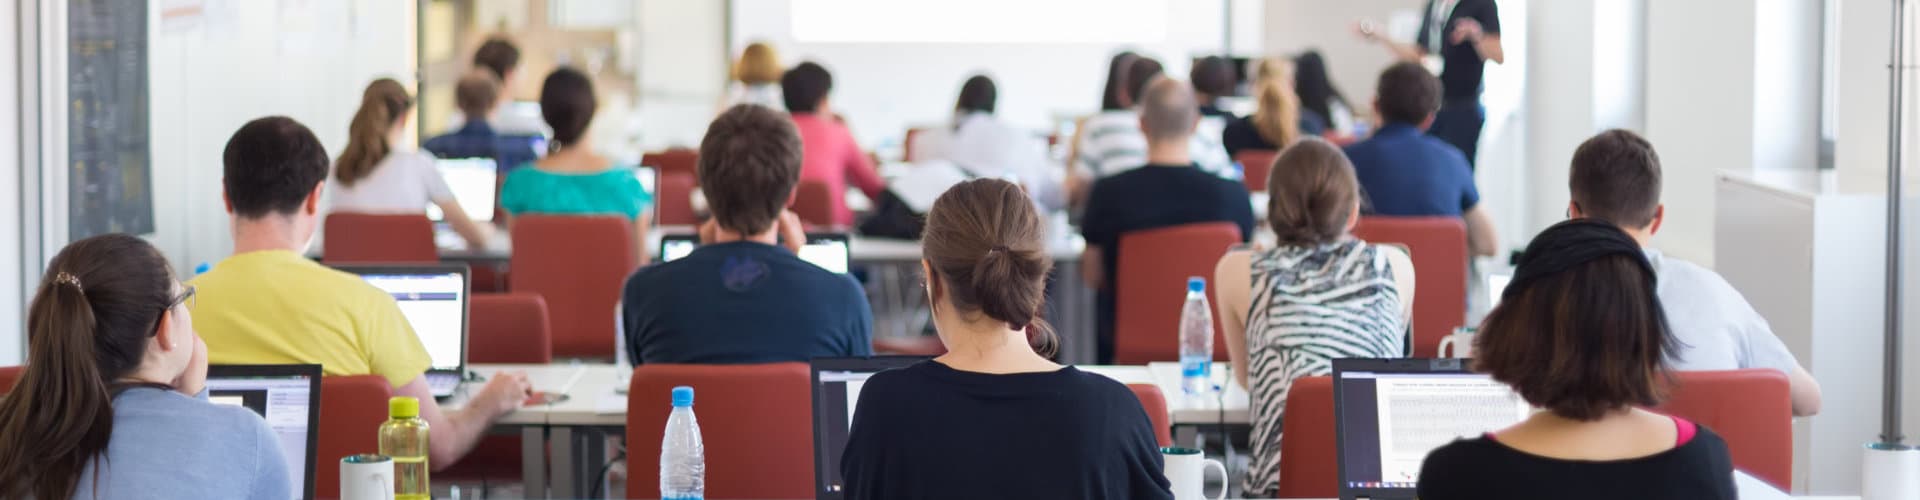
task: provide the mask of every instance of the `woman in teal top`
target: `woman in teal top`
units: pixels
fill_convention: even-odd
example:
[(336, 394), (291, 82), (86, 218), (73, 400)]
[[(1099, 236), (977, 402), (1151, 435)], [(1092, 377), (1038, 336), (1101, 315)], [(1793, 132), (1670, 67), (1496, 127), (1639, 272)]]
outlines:
[(587, 132), (597, 105), (590, 79), (578, 70), (562, 67), (548, 76), (543, 85), (540, 100), (543, 117), (554, 131), (550, 155), (531, 164), (531, 168), (518, 168), (509, 174), (501, 189), (499, 203), (508, 216), (509, 229), (514, 217), (527, 214), (594, 216), (621, 216), (633, 221), (633, 234), (645, 260), (646, 241), (653, 198), (640, 184), (631, 167), (616, 165), (612, 160), (594, 152), (588, 140)]

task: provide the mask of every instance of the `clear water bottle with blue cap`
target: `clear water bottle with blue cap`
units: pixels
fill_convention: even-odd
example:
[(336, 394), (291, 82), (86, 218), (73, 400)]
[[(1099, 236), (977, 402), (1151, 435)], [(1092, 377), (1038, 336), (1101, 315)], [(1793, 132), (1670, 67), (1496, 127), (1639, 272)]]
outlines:
[(1189, 277), (1187, 285), (1187, 293), (1183, 307), (1179, 332), (1180, 357), (1183, 391), (1190, 396), (1211, 393), (1210, 369), (1213, 356), (1213, 325), (1210, 306), (1206, 294), (1206, 280), (1200, 277)]
[(700, 430), (692, 408), (694, 392), (689, 386), (679, 386), (671, 389), (672, 409), (667, 422), (662, 442), (659, 479), (661, 500), (702, 500), (704, 496), (704, 449)]

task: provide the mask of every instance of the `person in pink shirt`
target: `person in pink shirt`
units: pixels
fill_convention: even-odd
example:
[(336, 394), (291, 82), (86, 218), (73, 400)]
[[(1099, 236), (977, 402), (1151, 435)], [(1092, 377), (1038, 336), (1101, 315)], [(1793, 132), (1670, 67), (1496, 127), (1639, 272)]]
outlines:
[(828, 187), (830, 205), (832, 209), (831, 225), (851, 227), (854, 222), (853, 212), (845, 205), (844, 194), (850, 182), (871, 199), (878, 199), (885, 187), (870, 158), (858, 145), (845, 125), (830, 109), (828, 95), (832, 87), (832, 76), (823, 66), (812, 62), (804, 62), (787, 71), (781, 79), (783, 99), (801, 138), (803, 153), (801, 183), (821, 183)]

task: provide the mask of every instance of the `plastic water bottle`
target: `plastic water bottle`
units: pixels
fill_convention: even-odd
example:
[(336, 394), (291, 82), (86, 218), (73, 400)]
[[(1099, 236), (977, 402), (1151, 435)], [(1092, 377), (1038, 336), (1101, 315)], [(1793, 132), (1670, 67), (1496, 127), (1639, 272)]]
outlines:
[(694, 392), (690, 386), (680, 386), (672, 389), (672, 408), (663, 437), (660, 464), (660, 492), (662, 500), (702, 500), (704, 496), (704, 447), (699, 427), (692, 408)]
[(1187, 284), (1187, 293), (1183, 307), (1179, 332), (1180, 338), (1180, 359), (1182, 375), (1182, 386), (1186, 394), (1197, 395), (1210, 393), (1212, 389), (1210, 370), (1213, 354), (1213, 325), (1210, 305), (1205, 293), (1206, 285), (1205, 279), (1200, 277), (1190, 277)]
[(395, 468), (394, 475), (395, 500), (429, 500), (431, 496), (428, 457), (429, 424), (418, 416), (419, 401), (412, 397), (392, 397), (389, 402), (390, 419), (380, 426), (378, 444), (380, 454), (391, 457)]

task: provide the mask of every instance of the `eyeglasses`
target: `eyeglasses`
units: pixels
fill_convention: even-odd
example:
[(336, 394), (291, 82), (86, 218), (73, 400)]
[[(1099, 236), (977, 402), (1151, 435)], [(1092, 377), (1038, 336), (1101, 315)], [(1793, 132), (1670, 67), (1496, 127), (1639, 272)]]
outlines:
[[(170, 301), (160, 312), (162, 316), (168, 311), (177, 306), (185, 305), (188, 311), (193, 311), (196, 301), (196, 287), (188, 286), (181, 294)], [(153, 332), (150, 336), (157, 336), (161, 325), (160, 319), (157, 317)]]

